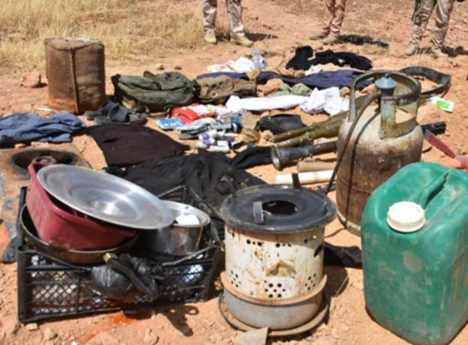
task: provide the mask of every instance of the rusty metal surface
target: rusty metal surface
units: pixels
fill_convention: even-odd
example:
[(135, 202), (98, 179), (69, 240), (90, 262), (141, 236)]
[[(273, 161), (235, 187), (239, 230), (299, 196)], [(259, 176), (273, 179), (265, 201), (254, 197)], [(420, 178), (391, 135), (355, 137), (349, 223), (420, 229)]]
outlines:
[(228, 280), (235, 289), (243, 294), (265, 302), (296, 298), (309, 294), (322, 280), (323, 275), (324, 235), (324, 228), (316, 229), (309, 232), (294, 234), (283, 234), (279, 235), (264, 233), (253, 233), (226, 226), (225, 233), (226, 263), (226, 272)]
[(278, 299), (274, 300), (271, 299), (259, 298), (254, 297), (244, 294), (236, 289), (231, 283), (227, 277), (226, 272), (221, 272), (221, 281), (225, 289), (227, 289), (230, 293), (236, 297), (255, 304), (259, 304), (278, 307), (287, 305), (298, 304), (306, 301), (312, 298), (321, 293), (324, 289), (326, 285), (327, 281), (327, 277), (325, 274), (322, 278), (319, 284), (317, 285), (310, 291), (304, 295), (301, 295), (296, 297), (279, 300)]
[(3, 262), (11, 262), (15, 260), (15, 257), (13, 248), (19, 244), (16, 227), (19, 204), (19, 197), (21, 188), (29, 185), (29, 175), (25, 169), (20, 168), (13, 166), (12, 161), (16, 154), (35, 150), (39, 150), (43, 152), (45, 156), (50, 156), (50, 151), (64, 152), (64, 151), (73, 153), (77, 158), (75, 165), (89, 167), (89, 165), (74, 144), (62, 144), (60, 145), (45, 145), (38, 148), (31, 147), (20, 149), (6, 149), (0, 150), (0, 200), (1, 204), (0, 217), (3, 221), (2, 227), (0, 229), (0, 260)]
[[(359, 233), (362, 214), (368, 199), (372, 192), (403, 166), (420, 161), (422, 152), (423, 138), (423, 133), (416, 120), (421, 90), (421, 84), (411, 76), (399, 72), (385, 71), (375, 71), (366, 74), (356, 79), (351, 89), (350, 100), (350, 117), (344, 121), (339, 131), (338, 150), (338, 156), (342, 161), (337, 176), (337, 196), (338, 216), (347, 228), (355, 233)], [(344, 152), (345, 142), (358, 114), (355, 91), (360, 83), (371, 80), (375, 81), (388, 76), (396, 82), (396, 87), (393, 94), (386, 93), (379, 97), (379, 104), (371, 104), (364, 112), (358, 121), (350, 139), (346, 152)]]
[[(379, 133), (381, 126), (381, 119), (376, 105), (367, 109), (358, 123), (352, 136), (337, 177), (337, 193), (336, 197), (339, 217), (348, 229), (359, 231), (361, 217), (368, 199), (372, 192), (403, 166), (420, 161), (422, 152), (423, 134), (421, 129), (418, 125), (408, 134), (395, 138), (381, 139)], [(338, 155), (342, 155), (344, 140), (352, 123), (345, 121), (340, 130), (338, 145)]]

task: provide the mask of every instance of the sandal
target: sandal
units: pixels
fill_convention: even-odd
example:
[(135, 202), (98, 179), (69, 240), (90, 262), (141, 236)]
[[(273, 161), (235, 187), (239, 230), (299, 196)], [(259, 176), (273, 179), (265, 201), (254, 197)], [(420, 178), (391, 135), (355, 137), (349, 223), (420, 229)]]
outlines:
[(104, 125), (112, 123), (129, 124), (143, 124), (146, 120), (146, 114), (142, 114), (136, 113), (117, 103), (111, 101), (107, 101), (100, 106), (98, 111), (94, 112), (86, 112), (85, 115), (89, 120), (94, 120), (97, 125)]

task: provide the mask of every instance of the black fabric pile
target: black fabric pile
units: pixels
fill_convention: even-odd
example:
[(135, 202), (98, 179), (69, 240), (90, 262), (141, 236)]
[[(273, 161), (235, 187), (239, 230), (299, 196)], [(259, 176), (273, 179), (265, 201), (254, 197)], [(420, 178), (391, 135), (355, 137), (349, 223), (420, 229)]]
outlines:
[(303, 46), (296, 49), (295, 56), (287, 63), (286, 68), (291, 68), (297, 70), (308, 70), (311, 66), (322, 65), (332, 63), (340, 67), (349, 66), (356, 69), (363, 70), (369, 70), (373, 68), (372, 62), (366, 57), (348, 52), (334, 52), (329, 50), (315, 54), (315, 58), (311, 60), (314, 54), (312, 47), (308, 46)]
[(270, 130), (274, 134), (279, 134), (306, 127), (303, 122), (300, 115), (288, 114), (277, 114), (277, 115), (261, 117), (257, 124), (257, 130)]
[(108, 166), (122, 167), (126, 167), (139, 164), (152, 159), (161, 159), (181, 155), (190, 147), (182, 144), (159, 132), (143, 126), (137, 125), (109, 124), (104, 126), (95, 126), (89, 128), (89, 133), (94, 139), (103, 152)]
[(309, 59), (313, 57), (314, 53), (314, 52), (311, 46), (302, 46), (304, 47), (300, 47), (296, 48), (295, 55), (286, 65), (286, 69), (303, 70), (308, 70), (312, 65), (308, 63), (310, 63)]
[(327, 51), (316, 53), (314, 59), (310, 61), (312, 65), (324, 65), (330, 63), (341, 67), (348, 66), (361, 70), (365, 70), (366, 71), (372, 69), (373, 67), (371, 60), (363, 56), (352, 53), (346, 52), (338, 52), (336, 53), (328, 49)]
[[(139, 165), (128, 168), (124, 171), (120, 169), (108, 168), (108, 172), (121, 177), (136, 184), (157, 195), (182, 185), (190, 187), (213, 209), (218, 210), (225, 198), (233, 192), (254, 185), (265, 184), (262, 180), (255, 177), (243, 170), (252, 166), (270, 163), (269, 149), (261, 147), (246, 150), (232, 160), (221, 153), (213, 153), (203, 150), (199, 150), (198, 154), (193, 154), (186, 156), (176, 156), (163, 159), (151, 160)], [(268, 149), (268, 161), (266, 155)]]

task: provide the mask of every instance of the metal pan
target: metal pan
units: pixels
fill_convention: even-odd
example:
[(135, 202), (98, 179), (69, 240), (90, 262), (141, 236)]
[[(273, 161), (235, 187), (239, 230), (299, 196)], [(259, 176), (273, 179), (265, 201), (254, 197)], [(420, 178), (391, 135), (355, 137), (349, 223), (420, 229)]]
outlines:
[(118, 247), (105, 250), (84, 251), (74, 250), (68, 250), (55, 247), (48, 244), (37, 237), (37, 231), (31, 219), (27, 206), (24, 206), (21, 211), (20, 219), (21, 223), (21, 226), (25, 236), (31, 244), (39, 252), (66, 262), (73, 264), (87, 265), (88, 264), (99, 264), (104, 262), (103, 258), (104, 254), (109, 253), (119, 254), (127, 252), (135, 245), (138, 240), (140, 233), (138, 233), (132, 238), (126, 241), (119, 246)]

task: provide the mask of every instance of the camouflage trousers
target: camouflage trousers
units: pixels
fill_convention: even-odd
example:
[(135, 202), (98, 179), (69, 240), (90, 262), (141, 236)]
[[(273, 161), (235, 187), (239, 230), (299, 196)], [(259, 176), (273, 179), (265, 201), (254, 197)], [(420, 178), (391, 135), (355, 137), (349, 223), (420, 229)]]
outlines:
[(417, 8), (413, 17), (414, 24), (411, 39), (411, 43), (418, 46), (426, 30), (428, 22), (435, 8), (436, 8), (436, 26), (433, 32), (432, 43), (435, 49), (442, 49), (448, 31), (450, 18), (454, 5), (455, 0), (422, 0), (419, 8)]
[(326, 0), (326, 8), (324, 18), (323, 27), (322, 32), (327, 35), (331, 33), (337, 37), (340, 33), (343, 21), (345, 16), (346, 0)]
[[(242, 22), (242, 9), (241, 0), (226, 0), (226, 4), (230, 25), (230, 30), (231, 34), (238, 36), (243, 36), (245, 32), (244, 26)], [(217, 2), (217, 0), (203, 0), (203, 22), (204, 32), (214, 32), (216, 28)]]

